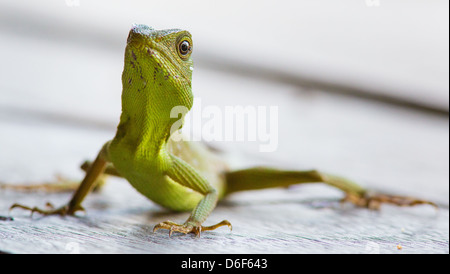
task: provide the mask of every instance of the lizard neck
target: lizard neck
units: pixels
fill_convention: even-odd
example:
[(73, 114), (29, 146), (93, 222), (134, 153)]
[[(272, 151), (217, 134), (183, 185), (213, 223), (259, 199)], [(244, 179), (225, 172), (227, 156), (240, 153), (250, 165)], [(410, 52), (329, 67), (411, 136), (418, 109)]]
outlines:
[(179, 86), (169, 85), (168, 76), (163, 73), (155, 73), (151, 69), (152, 75), (148, 75), (144, 69), (139, 70), (138, 75), (135, 69), (126, 66), (122, 75), (123, 92), (122, 90), (122, 112), (117, 130), (116, 135), (112, 143), (115, 145), (120, 143), (137, 155), (144, 154), (148, 156), (157, 156), (166, 143), (171, 134), (172, 126), (175, 122), (179, 121), (181, 117), (178, 114), (171, 118), (171, 112), (175, 107), (179, 107), (183, 108), (187, 111), (191, 108), (193, 101), (190, 84), (180, 85)]

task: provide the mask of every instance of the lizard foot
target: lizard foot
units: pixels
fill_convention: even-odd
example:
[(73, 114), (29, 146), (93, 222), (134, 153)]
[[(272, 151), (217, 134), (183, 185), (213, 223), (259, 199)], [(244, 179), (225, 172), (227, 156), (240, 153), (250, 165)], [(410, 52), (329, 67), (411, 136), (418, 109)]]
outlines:
[(200, 225), (196, 226), (188, 223), (182, 224), (178, 224), (171, 221), (166, 221), (158, 224), (154, 227), (153, 232), (157, 231), (159, 229), (168, 229), (169, 231), (169, 237), (171, 236), (174, 231), (184, 233), (184, 234), (193, 233), (199, 238), (202, 231), (215, 230), (216, 228), (227, 225), (231, 231), (232, 227), (232, 226), (230, 222), (226, 220), (224, 220), (219, 223), (211, 226), (202, 226)]
[(76, 208), (72, 208), (67, 205), (63, 206), (59, 208), (55, 209), (51, 203), (47, 203), (46, 206), (50, 208), (46, 210), (41, 209), (37, 207), (33, 207), (33, 208), (19, 204), (15, 203), (9, 208), (9, 212), (10, 211), (15, 208), (19, 208), (27, 210), (29, 210), (32, 216), (34, 212), (37, 212), (41, 214), (46, 216), (49, 215), (59, 215), (63, 216), (68, 215), (73, 215), (77, 211), (85, 211), (83, 207), (79, 206)]
[(360, 196), (352, 194), (347, 194), (345, 198), (341, 202), (351, 202), (357, 206), (364, 207), (371, 209), (378, 210), (382, 203), (388, 203), (399, 206), (413, 206), (423, 204), (427, 204), (431, 205), (436, 208), (439, 207), (434, 203), (429, 201), (418, 199), (413, 197), (392, 195), (385, 194), (379, 193), (366, 193)]

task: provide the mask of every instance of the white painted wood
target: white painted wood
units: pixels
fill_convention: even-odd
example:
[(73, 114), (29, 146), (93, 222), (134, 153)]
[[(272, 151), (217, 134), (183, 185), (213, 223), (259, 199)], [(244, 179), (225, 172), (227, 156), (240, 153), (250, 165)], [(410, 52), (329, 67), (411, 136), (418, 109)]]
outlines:
[[(94, 158), (102, 144), (113, 136), (120, 112), (121, 75), (124, 42), (131, 21), (138, 21), (162, 28), (175, 25), (192, 30), (195, 36), (197, 65), (194, 74), (194, 93), (203, 106), (279, 106), (278, 147), (273, 153), (259, 153), (260, 142), (217, 142), (213, 145), (227, 152), (224, 156), (235, 168), (263, 164), (299, 169), (315, 168), (349, 177), (367, 187), (431, 199), (442, 207), (437, 213), (432, 207), (400, 208), (386, 206), (378, 213), (349, 206), (342, 208), (335, 202), (342, 196), (340, 192), (324, 186), (306, 186), (237, 194), (220, 204), (207, 221), (209, 225), (227, 218), (234, 225), (231, 233), (225, 228), (203, 234), (200, 240), (175, 234), (171, 240), (164, 231), (152, 233), (153, 225), (167, 219), (182, 222), (189, 214), (168, 212), (144, 198), (123, 180), (113, 179), (101, 192), (89, 195), (84, 204), (88, 214), (75, 218), (30, 216), (19, 209), (12, 211), (13, 221), (0, 221), (0, 252), (17, 253), (217, 253), (448, 253), (449, 141), (448, 116), (428, 114), (335, 94), (319, 89), (305, 89), (292, 85), (241, 76), (214, 69), (214, 57), (272, 67), (280, 71), (324, 76), (325, 79), (357, 80), (368, 86), (375, 84), (384, 91), (406, 91), (398, 95), (441, 107), (448, 104), (448, 35), (440, 31), (449, 25), (439, 24), (447, 2), (435, 1), (428, 5), (417, 2), (382, 1), (380, 8), (368, 8), (363, 1), (325, 6), (301, 4), (284, 15), (282, 20), (265, 19), (270, 12), (279, 16), (293, 4), (286, 3), (273, 10), (270, 5), (260, 5), (252, 20), (244, 20), (249, 7), (212, 7), (205, 4), (186, 7), (185, 12), (171, 8), (172, 16), (163, 16), (168, 7), (152, 4), (151, 8), (123, 7), (113, 3), (100, 2), (92, 3), (80, 0), (80, 7), (68, 8), (63, 1), (34, 3), (11, 1), (0, 4), (0, 162), (0, 182), (29, 184), (53, 179), (56, 173), (79, 181), (83, 173), (77, 168), (83, 160)], [(50, 200), (56, 207), (66, 202), (71, 194), (25, 193), (0, 188), (0, 216), (8, 216), (8, 207), (15, 202), (43, 206)], [(279, 29), (282, 35), (268, 56), (260, 46), (263, 34)], [(291, 41), (301, 41), (302, 51), (294, 58), (292, 47), (279, 49)], [(393, 42), (388, 49), (378, 45), (375, 53), (370, 47), (372, 39)], [(388, 32), (397, 21), (399, 10), (406, 11), (405, 22)], [(427, 20), (414, 22), (418, 13), (428, 14)], [(295, 27), (304, 35), (285, 36)], [(210, 20), (215, 8), (223, 10), (215, 20)], [(342, 11), (349, 5), (344, 21), (336, 11)], [(232, 12), (236, 21), (224, 20)], [(417, 62), (409, 61), (418, 51)], [(402, 33), (402, 39), (397, 39), (396, 33)], [(315, 36), (327, 32), (330, 36)]]

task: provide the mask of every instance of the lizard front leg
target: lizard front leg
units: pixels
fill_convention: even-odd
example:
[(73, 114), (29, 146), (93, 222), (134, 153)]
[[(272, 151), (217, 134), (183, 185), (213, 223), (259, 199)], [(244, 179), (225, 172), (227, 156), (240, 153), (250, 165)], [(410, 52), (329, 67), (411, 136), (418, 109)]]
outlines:
[(159, 229), (169, 229), (169, 237), (173, 231), (184, 233), (193, 233), (200, 237), (201, 231), (213, 230), (221, 226), (227, 226), (232, 228), (230, 221), (225, 220), (213, 226), (202, 226), (202, 224), (207, 218), (215, 207), (218, 200), (218, 194), (216, 189), (202, 176), (188, 164), (176, 156), (170, 155), (171, 165), (167, 172), (167, 176), (184, 186), (192, 189), (204, 195), (203, 199), (196, 206), (189, 217), (184, 224), (179, 224), (169, 221), (163, 222), (155, 226), (153, 231), (155, 232)]
[(16, 208), (21, 208), (26, 210), (30, 210), (33, 215), (34, 211), (44, 215), (74, 215), (75, 211), (84, 210), (81, 204), (86, 196), (92, 189), (100, 176), (103, 174), (108, 162), (107, 152), (108, 148), (109, 142), (103, 146), (95, 160), (89, 167), (83, 180), (74, 194), (71, 199), (69, 203), (59, 208), (46, 210), (35, 207), (32, 208), (28, 206), (22, 205), (17, 203), (12, 205), (9, 210)]

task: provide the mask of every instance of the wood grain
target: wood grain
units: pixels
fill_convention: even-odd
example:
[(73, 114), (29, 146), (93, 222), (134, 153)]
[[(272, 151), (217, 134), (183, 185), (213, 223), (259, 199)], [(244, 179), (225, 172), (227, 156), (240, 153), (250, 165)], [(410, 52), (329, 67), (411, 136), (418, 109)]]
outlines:
[[(225, 35), (213, 38), (205, 27), (201, 8), (195, 16), (182, 11), (191, 18), (199, 18), (188, 25), (198, 38), (198, 54), (193, 83), (197, 102), (223, 110), (227, 106), (278, 106), (277, 149), (270, 153), (261, 153), (258, 148), (263, 142), (216, 142), (212, 144), (234, 168), (265, 165), (296, 169), (314, 168), (348, 177), (369, 188), (428, 199), (440, 204), (438, 212), (429, 206), (406, 208), (383, 206), (379, 212), (339, 204), (341, 192), (322, 185), (305, 185), (288, 188), (237, 193), (219, 204), (207, 221), (206, 226), (227, 219), (233, 224), (233, 231), (223, 228), (202, 234), (201, 238), (174, 234), (171, 239), (165, 231), (151, 232), (154, 225), (167, 219), (183, 223), (189, 213), (174, 213), (163, 209), (139, 194), (124, 180), (111, 178), (101, 191), (88, 196), (84, 203), (86, 214), (80, 213), (75, 217), (41, 216), (16, 209), (10, 213), (7, 208), (15, 202), (44, 207), (48, 201), (57, 206), (66, 204), (72, 193), (23, 192), (1, 187), (54, 181), (58, 174), (75, 182), (82, 179), (83, 173), (78, 167), (86, 159), (93, 160), (103, 143), (113, 137), (120, 113), (121, 71), (123, 67), (123, 36), (132, 21), (149, 19), (148, 10), (139, 15), (120, 7), (122, 17), (102, 8), (115, 5), (106, 2), (100, 10), (83, 0), (78, 10), (56, 6), (50, 1), (24, 5), (14, 1), (0, 6), (1, 63), (0, 70), (0, 253), (449, 253), (449, 134), (448, 111), (448, 64), (440, 63), (448, 53), (448, 43), (435, 42), (449, 37), (439, 33), (440, 17), (434, 15), (425, 22), (432, 31), (420, 30), (428, 39), (416, 40), (416, 28), (402, 30), (404, 40), (388, 40), (399, 35), (391, 28), (397, 21), (397, 13), (389, 11), (406, 8), (398, 1), (386, 2), (377, 10), (362, 6), (338, 28), (347, 32), (346, 22), (355, 27), (361, 15), (373, 18), (353, 30), (367, 38), (377, 37), (379, 51), (372, 55), (371, 41), (348, 37), (339, 44), (323, 43), (318, 47), (313, 43), (319, 29), (309, 29), (308, 24), (323, 12), (316, 6), (309, 16), (294, 16), (305, 35), (294, 37), (300, 46), (309, 41), (297, 59), (291, 58), (296, 49), (283, 50), (287, 36), (270, 51), (277, 54), (261, 59), (263, 46), (254, 51), (254, 43), (260, 45), (261, 32), (255, 32), (251, 40), (244, 25), (237, 31), (230, 31), (229, 23), (210, 26)], [(290, 79), (307, 76), (329, 83), (358, 84), (358, 91), (380, 92), (380, 96), (391, 96), (442, 110), (430, 113), (369, 100), (371, 96), (346, 96), (345, 92), (330, 92), (334, 85), (298, 85), (291, 81), (283, 81), (283, 75)], [(408, 18), (418, 22), (416, 12), (433, 14), (433, 9), (445, 10), (438, 5), (421, 6), (408, 5)], [(181, 13), (177, 18), (161, 19), (146, 23), (178, 25), (187, 22)], [(240, 62), (262, 69), (242, 74), (231, 71)], [(214, 49), (224, 45), (222, 38), (240, 45), (225, 54)], [(273, 70), (280, 74), (276, 81), (259, 73)], [(395, 18), (375, 20), (384, 14), (395, 14)], [(258, 21), (254, 20), (236, 20), (241, 24)], [(269, 7), (261, 7), (263, 13), (270, 11)], [(229, 60), (227, 64), (217, 64), (224, 59)], [(323, 37), (325, 43), (334, 37)]]

